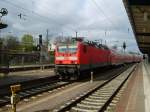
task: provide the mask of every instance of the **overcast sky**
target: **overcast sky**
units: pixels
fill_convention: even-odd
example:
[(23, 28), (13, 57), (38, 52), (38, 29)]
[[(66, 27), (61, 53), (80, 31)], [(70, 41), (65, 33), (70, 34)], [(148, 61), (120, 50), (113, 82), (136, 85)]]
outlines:
[[(106, 40), (108, 45), (118, 44), (120, 47), (125, 40), (126, 44), (127, 42), (128, 50), (133, 51), (135, 50), (138, 51), (138, 48), (131, 28), (125, 9), (123, 5), (122, 0), (0, 0), (0, 8), (7, 8), (8, 12), (7, 16), (1, 19), (7, 23), (8, 23), (8, 28), (2, 30), (0, 35), (6, 35), (11, 34), (19, 36), (23, 35), (28, 33), (34, 35), (35, 38), (40, 34), (46, 35), (46, 29), (48, 29), (50, 34), (55, 36), (62, 35), (62, 31), (64, 36), (75, 36), (75, 32), (77, 31), (79, 36), (85, 37), (90, 40), (101, 39)], [(21, 14), (21, 18), (17, 15)]]

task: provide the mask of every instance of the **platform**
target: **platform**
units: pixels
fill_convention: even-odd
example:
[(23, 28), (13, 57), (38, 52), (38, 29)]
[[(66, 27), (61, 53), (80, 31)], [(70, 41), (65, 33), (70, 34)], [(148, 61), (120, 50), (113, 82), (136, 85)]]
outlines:
[(129, 82), (127, 88), (126, 86), (125, 92), (121, 98), (116, 108), (116, 111), (119, 112), (150, 112), (150, 63), (147, 62), (149, 61), (144, 61), (138, 66), (137, 70), (132, 77)]

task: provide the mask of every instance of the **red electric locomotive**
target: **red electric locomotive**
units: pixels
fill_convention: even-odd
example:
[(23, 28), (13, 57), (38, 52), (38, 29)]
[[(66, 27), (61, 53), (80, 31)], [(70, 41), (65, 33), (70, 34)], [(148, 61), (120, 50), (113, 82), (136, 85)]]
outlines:
[(92, 69), (103, 66), (107, 66), (110, 65), (110, 51), (107, 46), (100, 44), (96, 44), (96, 42), (83, 41), (83, 39), (79, 38), (73, 38), (72, 42), (70, 43), (61, 44), (57, 45), (55, 53), (55, 69), (56, 73), (57, 73), (62, 77), (60, 78), (69, 77), (67, 78), (74, 77), (78, 77), (82, 71), (84, 71)]
[(140, 56), (133, 55), (122, 52), (122, 53), (112, 49), (110, 49), (105, 45), (96, 43), (96, 42), (87, 41), (83, 41), (83, 39), (81, 38), (73, 38), (71, 42), (64, 43), (60, 43), (56, 46), (55, 55), (55, 68), (56, 74), (60, 74), (60, 78), (64, 79), (73, 77), (74, 78), (78, 78), (81, 72), (101, 67), (112, 65), (118, 65), (126, 63), (136, 62), (141, 61), (141, 60)]

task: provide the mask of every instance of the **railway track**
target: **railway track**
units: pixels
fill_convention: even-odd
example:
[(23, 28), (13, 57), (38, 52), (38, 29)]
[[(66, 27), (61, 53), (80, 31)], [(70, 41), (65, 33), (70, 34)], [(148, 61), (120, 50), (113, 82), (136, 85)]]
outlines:
[(57, 108), (52, 111), (57, 112), (66, 112), (64, 111), (71, 112), (103, 112), (107, 110), (107, 108), (109, 112), (110, 111), (108, 107), (110, 106), (110, 104), (112, 105), (113, 100), (115, 97), (119, 92), (123, 86), (125, 84), (132, 73), (136, 68), (136, 66), (134, 65), (126, 71), (116, 76), (115, 76), (101, 84), (97, 87), (94, 87), (96, 88), (90, 90), (86, 93), (85, 93), (74, 99), (64, 105), (60, 106), (60, 108)]
[[(21, 85), (23, 85), (22, 88), (22, 92), (21, 90), (18, 94), (21, 98), (21, 100), (26, 99), (27, 97), (27, 99), (33, 96), (35, 96), (44, 92), (52, 91), (53, 90), (69, 85), (73, 83), (75, 81), (65, 82), (61, 82), (58, 80), (58, 76), (53, 76), (55, 77), (49, 77), (47, 80), (46, 78), (41, 80), (41, 79), (33, 81), (22, 82)], [(9, 91), (9, 94), (5, 92), (5, 93), (1, 91), (0, 94), (1, 98), (0, 96), (0, 107), (4, 107), (6, 105), (10, 104), (10, 95), (11, 95)], [(123, 67), (125, 69), (122, 69), (119, 66), (119, 69), (117, 71), (115, 69), (114, 67), (112, 70), (108, 70), (111, 71), (116, 71), (116, 74), (117, 73), (120, 68), (122, 71), (123, 71), (129, 67)], [(0, 86), (0, 90), (5, 89), (3, 88), (7, 89), (5, 87), (1, 88)], [(7, 90), (9, 89), (9, 85), (8, 84)]]
[[(71, 81), (69, 82), (62, 82), (62, 81), (60, 82), (58, 78), (58, 76), (54, 76), (52, 77), (48, 77), (40, 79), (32, 80), (19, 83), (23, 86), (21, 88), (23, 89), (17, 94), (20, 96), (21, 100), (27, 98), (32, 97), (30, 96), (34, 96), (43, 92), (56, 89), (57, 88), (61, 88), (59, 87), (65, 86), (72, 83)], [(5, 105), (10, 104), (10, 98), (11, 94), (9, 89), (10, 89), (9, 85), (1, 87), (0, 88), (1, 92), (0, 93), (0, 107), (5, 106)]]

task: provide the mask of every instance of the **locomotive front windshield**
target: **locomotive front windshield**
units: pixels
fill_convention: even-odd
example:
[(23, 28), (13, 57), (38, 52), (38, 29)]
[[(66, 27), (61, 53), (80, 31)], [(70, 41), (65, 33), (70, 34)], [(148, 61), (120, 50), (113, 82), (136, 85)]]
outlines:
[(67, 46), (59, 46), (58, 48), (58, 52), (66, 52), (67, 50)]
[(67, 45), (69, 46), (59, 46), (58, 48), (58, 52), (64, 52), (62, 53), (67, 52), (73, 53), (77, 51), (77, 46)]

